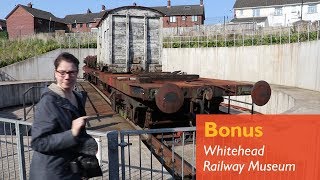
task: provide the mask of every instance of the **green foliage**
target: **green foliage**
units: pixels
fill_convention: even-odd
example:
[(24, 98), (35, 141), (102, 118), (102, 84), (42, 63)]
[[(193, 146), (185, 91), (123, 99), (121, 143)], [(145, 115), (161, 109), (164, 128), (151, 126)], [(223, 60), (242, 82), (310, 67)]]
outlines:
[(0, 40), (3, 40), (8, 39), (8, 35), (7, 31), (0, 31)]
[(14, 63), (19, 62), (32, 57), (60, 48), (96, 48), (97, 44), (95, 40), (85, 41), (80, 41), (76, 38), (72, 38), (58, 39), (53, 38), (45, 40), (32, 38), (20, 40), (13, 40), (13, 41), (5, 39), (0, 39), (0, 68)]

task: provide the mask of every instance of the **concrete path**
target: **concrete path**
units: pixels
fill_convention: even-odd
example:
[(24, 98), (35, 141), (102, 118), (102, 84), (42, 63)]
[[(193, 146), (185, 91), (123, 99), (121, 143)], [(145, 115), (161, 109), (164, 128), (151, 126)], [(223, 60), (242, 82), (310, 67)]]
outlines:
[(272, 85), (272, 89), (286, 94), (294, 99), (294, 103), (293, 107), (282, 113), (284, 114), (320, 114), (320, 92), (314, 91), (298, 88), (292, 87), (288, 87), (276, 85)]

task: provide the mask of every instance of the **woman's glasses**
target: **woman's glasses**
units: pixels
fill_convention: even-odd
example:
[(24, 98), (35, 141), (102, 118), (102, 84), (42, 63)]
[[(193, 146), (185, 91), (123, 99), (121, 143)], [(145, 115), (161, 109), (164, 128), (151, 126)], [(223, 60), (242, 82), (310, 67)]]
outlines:
[(61, 75), (59, 76), (65, 76), (67, 74), (72, 77), (73, 77), (77, 76), (78, 72), (79, 71), (61, 71), (63, 70), (59, 71), (57, 70), (55, 71)]

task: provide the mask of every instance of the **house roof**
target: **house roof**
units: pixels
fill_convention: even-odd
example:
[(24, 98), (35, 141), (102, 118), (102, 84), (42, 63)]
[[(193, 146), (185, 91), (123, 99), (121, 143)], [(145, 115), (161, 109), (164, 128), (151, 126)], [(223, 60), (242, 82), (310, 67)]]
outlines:
[(267, 17), (256, 17), (252, 18), (252, 17), (250, 18), (235, 18), (230, 21), (230, 22), (237, 23), (250, 23), (255, 22), (259, 23), (264, 22), (267, 20)]
[(200, 15), (204, 16), (204, 6), (196, 5), (181, 5), (177, 6), (171, 6), (169, 9), (167, 6), (149, 7), (155, 9), (161, 12), (167, 16), (182, 15)]
[(68, 24), (70, 24), (75, 23), (75, 19), (77, 23), (84, 23), (95, 22), (95, 19), (100, 18), (102, 18), (107, 11), (103, 11), (98, 13), (93, 13), (77, 14), (69, 15), (65, 16), (64, 21)]
[(21, 7), (31, 14), (33, 16), (37, 18), (39, 18), (53, 21), (63, 23), (65, 23), (62, 19), (55, 17), (52, 13), (45, 11), (39, 9), (33, 8), (19, 4), (6, 16), (6, 18), (7, 20), (9, 16), (19, 7)]
[[(302, 2), (302, 0), (236, 0), (235, 4), (234, 4), (233, 8), (240, 8), (253, 7), (270, 6), (284, 5), (289, 4), (301, 4)], [(303, 3), (311, 3), (320, 2), (320, 0), (303, 0)]]

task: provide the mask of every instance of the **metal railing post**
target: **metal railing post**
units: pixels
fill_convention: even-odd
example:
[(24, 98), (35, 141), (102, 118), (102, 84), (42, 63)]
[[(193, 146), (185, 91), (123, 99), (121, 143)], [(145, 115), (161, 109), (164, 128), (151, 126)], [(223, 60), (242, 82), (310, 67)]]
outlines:
[(112, 131), (108, 133), (107, 132), (108, 146), (108, 157), (109, 163), (108, 161), (109, 169), (109, 179), (115, 180), (119, 180), (119, 161), (118, 144), (118, 131)]
[(298, 44), (300, 41), (300, 26), (298, 26)]
[(234, 35), (234, 48), (236, 45), (236, 36), (235, 31), (233, 37)]
[(289, 28), (289, 43), (291, 43), (291, 28)]
[(228, 114), (230, 114), (230, 110), (231, 106), (230, 108), (231, 103), (230, 105), (231, 101), (230, 96), (228, 96)]
[(280, 46), (282, 43), (282, 28), (280, 26)]
[(20, 125), (17, 120), (15, 123), (16, 134), (17, 142), (17, 150), (18, 158), (19, 170), (19, 174), (20, 180), (26, 180), (26, 175), (25, 162), (24, 149), (23, 140), (23, 136), (20, 132)]
[(317, 34), (316, 40), (320, 39), (319, 38), (319, 22), (318, 20), (318, 24), (316, 28)]
[(121, 144), (121, 164), (122, 176), (122, 180), (125, 180), (125, 154), (124, 149), (125, 147), (124, 134), (120, 134)]
[(244, 36), (244, 32), (242, 28), (242, 46), (244, 46), (245, 37)]
[(307, 34), (308, 40), (309, 43), (310, 39), (310, 24), (308, 23), (307, 27), (307, 31), (308, 35)]

